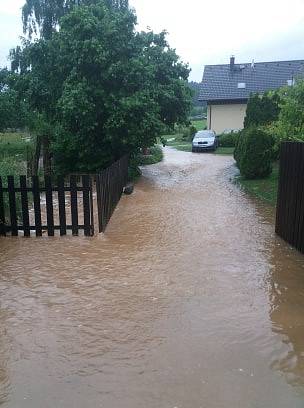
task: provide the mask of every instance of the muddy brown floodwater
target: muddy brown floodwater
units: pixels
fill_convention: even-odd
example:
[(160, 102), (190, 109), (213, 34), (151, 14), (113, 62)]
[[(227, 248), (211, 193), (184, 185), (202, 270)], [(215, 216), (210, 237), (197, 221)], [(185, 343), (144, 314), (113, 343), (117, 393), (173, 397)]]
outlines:
[(147, 167), (132, 196), (123, 197), (104, 235), (93, 238), (76, 237), (34, 238), (1, 238), (0, 243), (0, 406), (7, 408), (80, 408), (84, 407), (135, 408), (304, 408), (304, 257), (274, 235), (274, 211), (269, 207), (249, 197), (230, 181), (235, 171), (231, 157), (178, 152), (167, 148), (164, 163)]

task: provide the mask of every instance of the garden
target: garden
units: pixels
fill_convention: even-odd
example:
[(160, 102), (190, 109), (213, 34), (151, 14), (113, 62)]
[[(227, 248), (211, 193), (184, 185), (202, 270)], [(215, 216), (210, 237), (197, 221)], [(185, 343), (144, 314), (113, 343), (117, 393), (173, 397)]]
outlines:
[(280, 147), (282, 141), (293, 141), (304, 142), (304, 80), (298, 79), (293, 86), (284, 87), (275, 92), (268, 92), (262, 96), (258, 95), (252, 95), (248, 103), (245, 121), (243, 130), (236, 135), (234, 141), (235, 147), (234, 156), (236, 164), (240, 171), (240, 176), (236, 179), (242, 187), (247, 191), (276, 206), (279, 171)]

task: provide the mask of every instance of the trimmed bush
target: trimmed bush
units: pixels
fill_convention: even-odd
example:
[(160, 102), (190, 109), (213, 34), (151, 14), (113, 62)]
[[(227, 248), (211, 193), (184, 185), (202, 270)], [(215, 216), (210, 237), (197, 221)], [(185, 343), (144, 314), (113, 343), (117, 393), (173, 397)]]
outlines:
[(271, 174), (272, 170), (273, 144), (273, 140), (271, 136), (264, 131), (256, 127), (251, 127), (241, 132), (242, 133), (237, 143), (234, 156), (241, 174), (244, 178), (249, 179), (264, 178)]
[(234, 153), (234, 158), (238, 167), (239, 167), (240, 160), (242, 155), (244, 140), (244, 130), (242, 130), (239, 134), (239, 136), (237, 140), (236, 141)]
[(240, 133), (241, 132), (230, 132), (232, 133), (223, 134), (219, 136), (219, 146), (222, 147), (235, 147), (239, 137)]

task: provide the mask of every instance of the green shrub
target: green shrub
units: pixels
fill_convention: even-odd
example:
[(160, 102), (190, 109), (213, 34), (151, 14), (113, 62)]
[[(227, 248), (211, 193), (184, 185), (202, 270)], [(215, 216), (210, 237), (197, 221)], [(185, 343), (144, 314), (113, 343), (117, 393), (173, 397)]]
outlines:
[(157, 145), (154, 146), (150, 148), (149, 149), (149, 155), (142, 155), (140, 161), (139, 165), (145, 165), (154, 164), (159, 162), (163, 160), (163, 152), (161, 147)]
[(141, 160), (140, 155), (138, 152), (135, 152), (130, 155), (130, 158), (128, 170), (128, 180), (131, 181), (136, 180), (141, 174), (140, 168), (139, 168)]
[(269, 124), (277, 120), (279, 116), (280, 110), (280, 95), (276, 92), (267, 92), (262, 95), (256, 94), (252, 94), (249, 99), (247, 106), (246, 112), (246, 116), (244, 122), (244, 127), (247, 128), (253, 126), (260, 126)]
[(191, 142), (192, 141), (194, 136), (197, 132), (197, 128), (193, 125), (184, 128), (182, 134), (182, 140), (185, 141)]
[(154, 164), (159, 162), (162, 161), (163, 157), (163, 153), (162, 148), (158, 145), (154, 145), (156, 146), (151, 147), (148, 149), (149, 153), (148, 155), (144, 155), (138, 151), (132, 153), (130, 157), (130, 159), (128, 171), (128, 179), (131, 181), (135, 180), (141, 175), (141, 171), (139, 167), (139, 166), (144, 165)]
[(273, 146), (273, 139), (271, 136), (261, 129), (256, 127), (250, 127), (242, 132), (237, 144), (234, 155), (241, 174), (244, 178), (249, 179), (264, 178), (271, 174), (272, 170)]
[(243, 150), (244, 138), (244, 130), (240, 132), (239, 135), (238, 139), (236, 141), (234, 153), (234, 158), (238, 167), (239, 167), (239, 165)]
[(219, 136), (219, 146), (222, 147), (235, 147), (240, 134), (240, 132), (230, 132), (232, 133), (223, 134)]

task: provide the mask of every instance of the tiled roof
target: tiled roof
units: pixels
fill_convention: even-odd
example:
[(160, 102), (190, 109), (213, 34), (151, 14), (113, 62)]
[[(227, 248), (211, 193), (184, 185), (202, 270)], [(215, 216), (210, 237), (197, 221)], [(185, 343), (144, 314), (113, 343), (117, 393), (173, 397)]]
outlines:
[[(230, 64), (220, 65), (206, 65), (204, 72), (199, 99), (200, 101), (242, 99), (248, 99), (251, 93), (262, 93), (269, 90), (274, 90), (287, 85), (287, 81), (302, 75), (304, 76), (304, 60), (265, 62), (250, 64), (234, 64), (234, 69), (231, 69)], [(245, 84), (245, 88), (242, 88), (242, 84)]]

